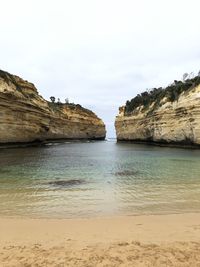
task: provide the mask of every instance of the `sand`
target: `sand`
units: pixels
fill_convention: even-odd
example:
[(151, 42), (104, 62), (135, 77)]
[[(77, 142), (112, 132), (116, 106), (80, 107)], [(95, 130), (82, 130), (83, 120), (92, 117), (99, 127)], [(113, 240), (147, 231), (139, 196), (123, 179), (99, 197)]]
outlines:
[(26, 267), (31, 266), (92, 266), (130, 266), (134, 267), (141, 266), (189, 266), (191, 267), (200, 266), (200, 214), (183, 214), (179, 215), (163, 215), (141, 216), (131, 216), (102, 218), (80, 219), (65, 219), (60, 220), (50, 219), (13, 219), (0, 218), (0, 266)]

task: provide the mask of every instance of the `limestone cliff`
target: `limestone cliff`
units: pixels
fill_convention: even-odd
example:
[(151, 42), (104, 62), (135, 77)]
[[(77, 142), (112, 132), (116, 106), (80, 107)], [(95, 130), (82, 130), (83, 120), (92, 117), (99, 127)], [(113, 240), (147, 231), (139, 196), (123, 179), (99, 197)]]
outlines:
[(175, 81), (174, 84), (164, 89), (160, 88), (152, 90), (150, 93), (146, 92), (129, 101), (127, 101), (126, 106), (120, 108), (119, 114), (116, 118), (115, 125), (118, 140), (124, 140), (144, 142), (173, 145), (192, 145), (200, 146), (200, 77), (195, 77), (194, 79), (188, 80), (185, 82)]
[(0, 70), (0, 143), (19, 143), (59, 139), (105, 139), (105, 126), (101, 119), (98, 118), (93, 112), (78, 105), (72, 104), (62, 104), (52, 103), (45, 100), (38, 94), (37, 90), (33, 84), (26, 81), (17, 76), (8, 73)]

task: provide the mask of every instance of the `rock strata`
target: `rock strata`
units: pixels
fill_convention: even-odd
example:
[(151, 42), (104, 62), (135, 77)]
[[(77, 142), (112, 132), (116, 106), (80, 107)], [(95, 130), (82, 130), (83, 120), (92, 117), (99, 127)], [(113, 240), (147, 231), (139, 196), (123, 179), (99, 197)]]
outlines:
[(33, 84), (26, 81), (17, 76), (9, 74), (8, 72), (0, 71), (0, 144), (17, 143), (26, 143), (38, 141), (65, 139), (104, 139), (106, 134), (104, 122), (96, 116), (93, 112), (78, 105), (72, 104), (53, 103), (46, 101), (43, 97), (39, 95), (36, 88)]
[[(173, 85), (166, 90), (165, 89), (161, 90), (156, 94), (160, 98), (153, 99), (157, 88), (149, 97), (148, 93), (141, 94), (145, 97), (140, 102), (141, 95), (137, 99), (133, 99), (132, 104), (135, 104), (131, 111), (126, 110), (130, 110), (131, 102), (128, 101), (128, 105), (120, 107), (118, 116), (116, 117), (115, 126), (118, 140), (129, 141), (153, 143), (154, 144), (176, 145), (183, 146), (200, 146), (200, 92), (199, 77), (196, 78), (187, 82), (189, 86), (185, 85), (185, 83), (175, 81), (177, 86)], [(142, 102), (146, 104), (137, 104), (138, 103)], [(174, 94), (178, 92), (178, 94)]]

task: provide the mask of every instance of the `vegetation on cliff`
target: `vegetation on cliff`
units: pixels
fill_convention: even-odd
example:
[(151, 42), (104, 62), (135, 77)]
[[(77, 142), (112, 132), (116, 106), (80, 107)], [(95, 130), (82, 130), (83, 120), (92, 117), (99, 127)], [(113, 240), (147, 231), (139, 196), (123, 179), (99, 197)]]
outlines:
[(18, 91), (22, 92), (21, 86), (19, 85), (13, 75), (5, 71), (1, 70), (0, 71), (0, 78), (2, 78), (9, 86), (9, 83), (13, 83)]
[(87, 115), (96, 116), (94, 112), (88, 109), (83, 107), (79, 104), (69, 103), (55, 102), (51, 102), (47, 101), (48, 105), (53, 111), (62, 112), (62, 111), (64, 108), (68, 108), (72, 110), (80, 111), (89, 114)]
[(159, 107), (161, 105), (161, 101), (164, 97), (165, 98), (170, 102), (177, 101), (181, 93), (190, 91), (192, 89), (200, 84), (200, 72), (196, 77), (187, 79), (183, 79), (183, 81), (179, 81), (175, 80), (174, 83), (165, 88), (159, 87), (161, 88), (153, 88), (152, 90), (148, 90), (140, 94), (139, 94), (134, 98), (129, 101), (126, 102), (125, 109), (125, 115), (131, 115), (135, 109), (141, 106), (143, 107), (143, 111), (144, 110), (148, 109), (152, 104), (151, 111), (152, 111)]
[[(18, 92), (20, 92), (23, 96), (24, 97), (30, 100), (38, 96), (36, 89), (32, 83), (25, 81), (19, 77), (11, 74), (8, 72), (1, 70), (0, 71), (0, 79), (3, 79), (8, 85), (13, 84)], [(56, 103), (54, 95), (50, 97), (51, 101), (52, 102), (47, 101), (47, 103), (50, 109), (51, 109), (55, 112), (61, 112), (62, 114), (63, 109), (67, 107), (68, 108), (72, 110), (74, 110), (78, 112), (80, 111), (92, 116), (96, 116), (95, 113), (90, 110), (83, 107), (79, 104), (69, 103), (68, 99), (67, 98), (63, 104), (60, 100), (59, 98), (57, 102)], [(5, 89), (4, 94), (9, 96), (11, 98), (16, 100), (16, 96)], [(29, 87), (29, 86), (33, 87), (36, 91), (31, 93), (30, 92), (24, 91), (24, 87)]]
[(73, 139), (84, 139), (101, 140), (105, 139), (106, 132), (104, 123), (96, 114), (78, 104), (70, 103), (66, 98), (65, 103), (61, 103), (61, 101), (55, 102), (55, 97), (51, 98), (52, 102), (45, 100), (38, 92), (34, 84), (28, 82), (17, 76), (4, 71), (0, 71), (0, 123), (1, 127), (0, 136), (0, 144), (21, 143), (28, 143), (52, 140)]

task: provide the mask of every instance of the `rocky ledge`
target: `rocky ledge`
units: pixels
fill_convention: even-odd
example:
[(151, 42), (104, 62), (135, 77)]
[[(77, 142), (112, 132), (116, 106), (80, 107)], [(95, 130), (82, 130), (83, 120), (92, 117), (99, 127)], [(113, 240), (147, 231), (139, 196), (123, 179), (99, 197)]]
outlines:
[(166, 88), (155, 88), (148, 92), (145, 92), (140, 95), (138, 95), (130, 101), (127, 101), (125, 106), (119, 108), (119, 113), (116, 118), (115, 125), (118, 141), (124, 141), (145, 142), (153, 144), (187, 146), (200, 146), (200, 77), (199, 76), (185, 81), (174, 81), (174, 83)]
[(26, 81), (17, 76), (9, 74), (8, 72), (0, 71), (0, 144), (17, 143), (27, 143), (39, 141), (67, 139), (85, 139), (104, 140), (106, 132), (104, 122), (96, 116), (93, 112), (78, 105), (72, 104), (53, 103), (47, 101), (38, 94), (37, 90), (33, 84)]

